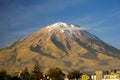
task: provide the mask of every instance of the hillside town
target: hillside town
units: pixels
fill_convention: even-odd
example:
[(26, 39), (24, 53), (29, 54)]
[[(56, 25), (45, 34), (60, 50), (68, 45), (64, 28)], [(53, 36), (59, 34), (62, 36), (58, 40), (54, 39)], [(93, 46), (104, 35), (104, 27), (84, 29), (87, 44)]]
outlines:
[(101, 70), (90, 73), (86, 73), (79, 70), (75, 70), (67, 73), (67, 74), (63, 72), (60, 68), (52, 68), (48, 70), (47, 74), (44, 73), (44, 71), (43, 73), (40, 65), (37, 61), (34, 66), (32, 71), (30, 73), (27, 67), (25, 67), (25, 69), (21, 71), (17, 72), (14, 74), (8, 74), (6, 70), (0, 70), (0, 80), (120, 80), (120, 71), (119, 69), (115, 69), (104, 71)]
[[(84, 74), (84, 73), (77, 75), (74, 76), (74, 78), (70, 77), (72, 78), (68, 77), (70, 75), (65, 75), (64, 78), (64, 80), (120, 80), (120, 70), (116, 70), (115, 68), (115, 70), (101, 71), (97, 71), (93, 74), (92, 75), (88, 74)], [(52, 79), (47, 75), (43, 75), (43, 79), (39, 79), (42, 80), (54, 80)], [(21, 80), (23, 80), (25, 79), (22, 79), (21, 73), (20, 75), (19, 73), (18, 78), (19, 76)], [(55, 74), (54, 73), (54, 75), (55, 75)]]

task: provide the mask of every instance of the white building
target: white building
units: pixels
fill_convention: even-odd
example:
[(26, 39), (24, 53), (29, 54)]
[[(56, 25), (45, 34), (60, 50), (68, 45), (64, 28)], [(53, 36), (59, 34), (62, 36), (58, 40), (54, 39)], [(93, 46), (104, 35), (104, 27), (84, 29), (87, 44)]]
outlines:
[(104, 76), (103, 80), (120, 80), (120, 74), (114, 73), (116, 74), (110, 74), (104, 75)]
[(102, 71), (96, 71), (96, 74), (91, 76), (91, 79), (94, 80), (120, 80), (120, 70), (114, 70), (110, 71), (107, 71), (109, 72), (105, 73)]
[(91, 75), (91, 79), (93, 80), (96, 80), (96, 75)]

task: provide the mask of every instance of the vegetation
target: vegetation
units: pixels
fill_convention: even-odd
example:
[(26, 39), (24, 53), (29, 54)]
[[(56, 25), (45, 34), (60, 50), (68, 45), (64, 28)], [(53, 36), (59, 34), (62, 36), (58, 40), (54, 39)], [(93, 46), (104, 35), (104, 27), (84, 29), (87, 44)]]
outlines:
[(76, 71), (69, 72), (68, 77), (71, 79), (77, 79), (81, 77), (82, 75), (82, 73), (78, 70), (74, 70)]
[(36, 62), (33, 69), (32, 74), (31, 76), (33, 80), (38, 80), (42, 79), (43, 75), (42, 77), (43, 73), (41, 71), (41, 67), (38, 62), (37, 60)]
[(11, 76), (7, 74), (6, 70), (2, 70), (1, 72), (0, 70), (0, 80), (10, 80), (11, 78)]
[(14, 76), (10, 79), (13, 80), (23, 80), (18, 77), (18, 76)]
[(30, 80), (30, 76), (27, 66), (22, 72), (20, 76), (22, 77), (19, 77), (23, 80)]
[[(40, 63), (36, 61), (36, 62), (31, 73), (30, 74), (27, 67), (23, 68), (25, 69), (21, 71), (23, 72), (18, 73), (18, 76), (17, 74), (13, 76), (12, 74), (12, 76), (7, 74), (6, 70), (1, 70), (0, 73), (0, 80), (64, 80), (65, 75), (60, 68), (53, 68), (49, 69), (48, 74), (45, 74), (43, 75), (40, 64), (38, 64)], [(73, 79), (77, 78), (75, 79), (77, 79), (81, 77), (82, 76), (82, 72), (81, 74), (80, 72), (76, 70), (76, 71), (69, 72), (68, 78)], [(84, 79), (84, 75), (81, 79), (83, 80)]]
[(64, 74), (61, 69), (60, 71), (60, 68), (51, 68), (48, 72), (49, 77), (53, 80), (64, 80)]

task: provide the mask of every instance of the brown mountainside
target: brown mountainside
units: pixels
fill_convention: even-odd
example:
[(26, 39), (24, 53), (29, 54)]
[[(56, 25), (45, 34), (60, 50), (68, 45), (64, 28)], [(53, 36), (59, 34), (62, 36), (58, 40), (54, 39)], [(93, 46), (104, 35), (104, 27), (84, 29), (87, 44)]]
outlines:
[(21, 70), (27, 66), (30, 70), (33, 66), (35, 61), (39, 61), (41, 63), (42, 67), (44, 70), (45, 71), (49, 68), (54, 67), (58, 67), (65, 71), (69, 71), (75, 69), (79, 69), (85, 71), (94, 71), (100, 69), (104, 70), (105, 69), (119, 68), (120, 66), (120, 50), (117, 49), (107, 44), (95, 36), (86, 31), (85, 29), (76, 25), (71, 24), (71, 25), (66, 24), (66, 23), (59, 22), (45, 27), (24, 38), (19, 40), (8, 46), (0, 50), (0, 69), (6, 69), (10, 72), (15, 72), (19, 70)]

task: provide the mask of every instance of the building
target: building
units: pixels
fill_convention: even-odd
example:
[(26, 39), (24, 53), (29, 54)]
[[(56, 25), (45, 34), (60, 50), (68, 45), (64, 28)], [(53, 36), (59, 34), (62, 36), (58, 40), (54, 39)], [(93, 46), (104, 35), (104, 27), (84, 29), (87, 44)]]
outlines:
[(94, 74), (95, 75), (91, 75), (91, 79), (94, 80), (96, 80), (96, 75)]
[(91, 76), (91, 80), (120, 80), (120, 70), (111, 70), (107, 71), (96, 71), (96, 74), (92, 75)]
[(104, 75), (104, 76), (103, 80), (120, 80), (120, 71), (118, 70), (112, 70), (110, 71), (109, 72), (109, 73)]
[(108, 74), (103, 76), (105, 77), (101, 80), (120, 80), (120, 74)]
[(69, 80), (69, 77), (68, 79), (67, 74), (64, 79), (65, 80)]
[(103, 76), (103, 71), (96, 71), (96, 80), (102, 80)]

